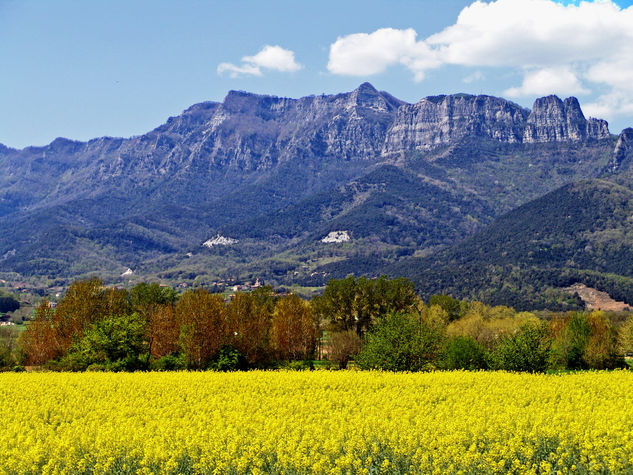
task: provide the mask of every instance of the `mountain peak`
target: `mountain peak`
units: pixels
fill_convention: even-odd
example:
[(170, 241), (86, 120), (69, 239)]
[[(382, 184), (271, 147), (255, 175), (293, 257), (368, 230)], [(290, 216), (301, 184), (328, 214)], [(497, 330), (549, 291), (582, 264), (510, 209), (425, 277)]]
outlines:
[(554, 94), (536, 99), (531, 112), (527, 120), (523, 141), (527, 143), (550, 142), (581, 141), (587, 139), (601, 139), (610, 137), (606, 121), (587, 120), (583, 113), (578, 100), (574, 97), (568, 97), (564, 101)]
[(577, 98), (573, 96), (571, 96), (566, 98), (563, 102), (564, 106), (568, 109), (574, 109), (581, 110), (579, 102)]
[(557, 95), (551, 94), (549, 95), (540, 97), (535, 99), (533, 106), (533, 108), (540, 108), (545, 107), (549, 105), (555, 105), (562, 108), (563, 106), (563, 102)]
[(357, 88), (350, 93), (345, 94), (348, 99), (347, 107), (359, 107), (363, 109), (369, 109), (375, 112), (385, 113), (390, 114), (394, 112), (403, 102), (387, 93), (379, 91), (372, 85), (368, 82), (364, 82)]
[(370, 83), (368, 82), (362, 82), (364, 83), (360, 84), (356, 91), (361, 92), (370, 93), (368, 92), (374, 93), (378, 93), (377, 89)]

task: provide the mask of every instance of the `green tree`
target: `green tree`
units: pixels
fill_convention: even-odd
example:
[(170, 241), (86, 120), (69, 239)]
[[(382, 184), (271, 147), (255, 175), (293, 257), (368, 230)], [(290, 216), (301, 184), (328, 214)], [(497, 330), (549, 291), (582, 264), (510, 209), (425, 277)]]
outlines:
[(173, 305), (177, 299), (177, 294), (175, 290), (170, 287), (163, 287), (156, 283), (139, 283), (130, 290), (129, 294), (130, 304), (134, 310), (144, 316), (148, 314), (154, 309), (159, 306), (168, 305)]
[(363, 335), (376, 322), (390, 313), (399, 312), (403, 313), (415, 311), (419, 301), (412, 283), (405, 278), (389, 279), (384, 276), (377, 279), (367, 279), (363, 277), (357, 279), (352, 276), (348, 276), (344, 279), (337, 280), (333, 279), (329, 281), (322, 295), (313, 299), (313, 305), (319, 317), (330, 322), (334, 331), (355, 330), (359, 335)]
[(604, 312), (598, 311), (591, 312), (574, 312), (561, 319), (554, 320), (551, 324), (553, 338), (553, 354), (552, 361), (555, 366), (572, 369), (610, 369), (623, 366), (624, 362), (618, 340), (618, 331)]
[(129, 315), (107, 317), (97, 322), (89, 328), (81, 339), (71, 346), (67, 354), (62, 360), (62, 366), (71, 369), (85, 369), (95, 364), (104, 369), (118, 371), (130, 371), (144, 368), (146, 364), (147, 343), (145, 339), (145, 320), (137, 312)]
[(16, 362), (16, 355), (18, 348), (19, 331), (11, 327), (0, 327), (0, 371), (12, 367)]
[(11, 295), (6, 295), (0, 294), (0, 314), (14, 311), (20, 308), (20, 302)]
[(448, 295), (440, 294), (436, 294), (431, 297), (429, 301), (429, 306), (433, 306), (436, 305), (442, 308), (447, 314), (450, 321), (455, 320), (463, 316), (467, 308), (467, 305), (459, 300), (455, 299)]
[(465, 370), (479, 370), (488, 368), (488, 355), (484, 346), (471, 337), (467, 336), (457, 336), (448, 339), (442, 352), (441, 363), (442, 368), (450, 370), (464, 369)]
[(549, 366), (551, 350), (551, 343), (547, 326), (541, 323), (537, 324), (529, 323), (522, 326), (518, 332), (504, 337), (498, 348), (493, 352), (492, 356), (493, 368), (501, 370), (523, 372), (544, 372)]
[(353, 276), (349, 276), (344, 279), (333, 279), (329, 281), (322, 295), (312, 299), (312, 303), (317, 314), (322, 318), (330, 321), (334, 328), (340, 331), (357, 330), (356, 298), (357, 290), (356, 280)]
[(611, 369), (625, 366), (624, 360), (618, 348), (618, 334), (615, 327), (603, 311), (594, 311), (589, 314), (588, 319), (590, 330), (590, 336), (584, 349), (583, 354), (583, 360), (588, 367), (595, 369)]
[(624, 323), (621, 327), (619, 333), (619, 338), (620, 350), (623, 354), (628, 355), (633, 354), (633, 316), (629, 316), (629, 317)]
[(444, 337), (443, 331), (434, 325), (430, 325), (421, 320), (419, 315), (413, 314), (394, 313), (379, 321), (366, 336), (362, 350), (355, 359), (356, 363), (363, 369), (377, 369), (393, 371), (419, 371), (429, 368), (437, 359), (440, 353)]

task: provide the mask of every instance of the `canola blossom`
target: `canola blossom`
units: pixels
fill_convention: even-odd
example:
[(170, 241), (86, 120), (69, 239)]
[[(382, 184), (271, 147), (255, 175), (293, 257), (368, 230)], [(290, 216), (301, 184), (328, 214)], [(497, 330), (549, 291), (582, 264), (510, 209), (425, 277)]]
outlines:
[(0, 473), (210, 473), (223, 474), (270, 473), (309, 474), (472, 473), (633, 473), (633, 373), (625, 371), (546, 375), (515, 374), (498, 372), (446, 372), (407, 374), (371, 372), (252, 372), (240, 373), (187, 372), (175, 373), (98, 373), (66, 374), (62, 373), (0, 374)]

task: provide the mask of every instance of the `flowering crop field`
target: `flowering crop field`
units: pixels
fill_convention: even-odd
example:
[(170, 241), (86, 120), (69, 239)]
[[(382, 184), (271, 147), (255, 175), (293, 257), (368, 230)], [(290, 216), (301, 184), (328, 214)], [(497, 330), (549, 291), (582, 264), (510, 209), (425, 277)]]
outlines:
[(0, 374), (0, 473), (339, 473), (557, 473), (633, 473), (633, 372), (584, 372), (564, 375), (535, 375), (483, 372), (443, 372), (416, 374), (361, 372), (252, 372), (240, 373), (191, 372), (187, 373), (34, 373)]

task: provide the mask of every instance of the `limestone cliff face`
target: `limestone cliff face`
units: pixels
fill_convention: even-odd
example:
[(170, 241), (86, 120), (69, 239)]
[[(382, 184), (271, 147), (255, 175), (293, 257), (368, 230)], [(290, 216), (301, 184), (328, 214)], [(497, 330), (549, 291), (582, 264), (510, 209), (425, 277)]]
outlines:
[(612, 170), (617, 171), (626, 168), (630, 168), (633, 161), (633, 128), (625, 128), (620, 134), (614, 150)]
[(586, 137), (590, 139), (603, 139), (610, 138), (611, 134), (608, 127), (608, 124), (606, 120), (593, 118), (590, 117), (587, 121), (586, 129), (587, 133)]
[(387, 154), (418, 150), (426, 150), (439, 146), (453, 143), (468, 136), (482, 137), (509, 143), (521, 142), (526, 121), (529, 111), (513, 103), (500, 98), (488, 96), (459, 95), (426, 97), (416, 104), (401, 106), (394, 122), (387, 134), (382, 154)]
[(551, 95), (536, 100), (527, 121), (523, 138), (523, 143), (537, 143), (579, 141), (590, 139), (600, 139), (610, 137), (606, 121), (594, 119), (586, 120), (577, 99), (573, 97), (568, 98), (563, 101), (556, 96)]
[(297, 158), (328, 157), (347, 160), (374, 157), (383, 144), (386, 131), (392, 122), (398, 109), (403, 103), (386, 93), (379, 92), (367, 82), (352, 92), (330, 96), (312, 96), (299, 99), (291, 99), (257, 95), (231, 91), (206, 126), (197, 156), (219, 167), (228, 167), (239, 170), (253, 170), (272, 167), (277, 163)]

